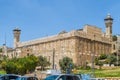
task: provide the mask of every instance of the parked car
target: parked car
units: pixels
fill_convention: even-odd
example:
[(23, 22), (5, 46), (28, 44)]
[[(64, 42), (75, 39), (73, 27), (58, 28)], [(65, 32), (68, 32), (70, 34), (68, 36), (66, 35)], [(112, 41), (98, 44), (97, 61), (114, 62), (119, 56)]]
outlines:
[(106, 80), (103, 78), (92, 78), (89, 80)]
[(81, 78), (83, 80), (90, 80), (91, 76), (90, 74), (75, 74), (80, 77), (78, 78)]
[(0, 75), (0, 80), (17, 80), (15, 79), (21, 76), (14, 74), (13, 74), (2, 74), (4, 75)]
[(22, 76), (20, 77), (19, 77), (15, 80), (38, 80), (38, 78), (34, 76)]
[(81, 80), (78, 76), (71, 74), (59, 74), (57, 75), (51, 75), (47, 76), (44, 80)]
[(56, 69), (49, 69), (51, 70), (42, 71), (42, 73), (44, 73), (48, 75), (61, 74), (61, 71)]
[(81, 74), (76, 74), (76, 76), (77, 76), (82, 80), (82, 78)]

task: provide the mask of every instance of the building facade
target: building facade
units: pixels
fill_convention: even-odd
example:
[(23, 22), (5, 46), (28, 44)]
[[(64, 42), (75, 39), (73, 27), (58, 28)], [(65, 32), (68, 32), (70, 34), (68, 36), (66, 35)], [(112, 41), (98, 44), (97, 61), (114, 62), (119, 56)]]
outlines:
[(113, 20), (110, 15), (106, 15), (108, 16), (104, 19), (106, 27), (106, 32), (101, 32), (103, 31), (99, 28), (95, 26), (87, 25), (85, 25), (83, 29), (75, 30), (69, 31), (71, 32), (66, 32), (64, 31), (56, 35), (51, 36), (38, 39), (28, 41), (24, 42), (20, 42), (20, 36), (21, 30), (17, 28), (13, 30), (14, 34), (14, 53), (12, 53), (13, 56), (22, 57), (27, 56), (33, 54), (36, 56), (41, 56), (39, 55), (46, 56), (48, 60), (52, 63), (53, 63), (53, 58), (55, 62), (55, 65), (59, 66), (59, 60), (66, 56), (72, 58), (74, 63), (78, 65), (86, 65), (86, 62), (91, 63), (92, 58), (100, 55), (101, 54), (110, 54), (112, 51), (112, 24)]
[(113, 52), (120, 55), (120, 35), (116, 35), (117, 39), (116, 41), (113, 41)]

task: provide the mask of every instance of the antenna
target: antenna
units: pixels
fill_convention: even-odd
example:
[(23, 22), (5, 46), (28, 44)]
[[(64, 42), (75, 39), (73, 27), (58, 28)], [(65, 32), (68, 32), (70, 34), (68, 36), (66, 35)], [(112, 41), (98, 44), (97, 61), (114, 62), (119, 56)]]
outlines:
[(6, 46), (6, 32), (5, 35), (5, 43), (4, 43)]
[(5, 38), (4, 36), (5, 41), (4, 46), (4, 55), (8, 56), (7, 55), (7, 51), (6, 40), (6, 32), (5, 34)]

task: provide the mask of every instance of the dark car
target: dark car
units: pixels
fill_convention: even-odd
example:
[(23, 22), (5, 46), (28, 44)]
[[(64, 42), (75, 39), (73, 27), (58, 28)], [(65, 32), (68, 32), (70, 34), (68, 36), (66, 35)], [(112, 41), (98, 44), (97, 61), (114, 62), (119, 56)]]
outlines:
[(19, 77), (21, 76), (14, 74), (2, 74), (4, 75), (0, 75), (0, 80), (15, 80)]
[(22, 76), (20, 77), (19, 77), (15, 80), (38, 80), (38, 78), (33, 76)]
[(78, 76), (70, 74), (59, 74), (57, 75), (51, 75), (47, 76), (44, 80), (81, 80)]

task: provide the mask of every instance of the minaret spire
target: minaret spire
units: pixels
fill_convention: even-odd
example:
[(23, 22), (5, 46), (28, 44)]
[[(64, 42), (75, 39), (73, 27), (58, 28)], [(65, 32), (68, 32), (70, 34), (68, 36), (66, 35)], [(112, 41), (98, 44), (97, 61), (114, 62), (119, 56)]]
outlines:
[(20, 40), (20, 34), (21, 30), (17, 27), (13, 30), (14, 34), (14, 48), (17, 48), (18, 46), (18, 44)]
[(108, 14), (104, 20), (105, 21), (106, 29), (106, 36), (109, 36), (107, 37), (112, 38), (112, 30), (113, 18), (112, 19), (110, 13), (108, 13)]

